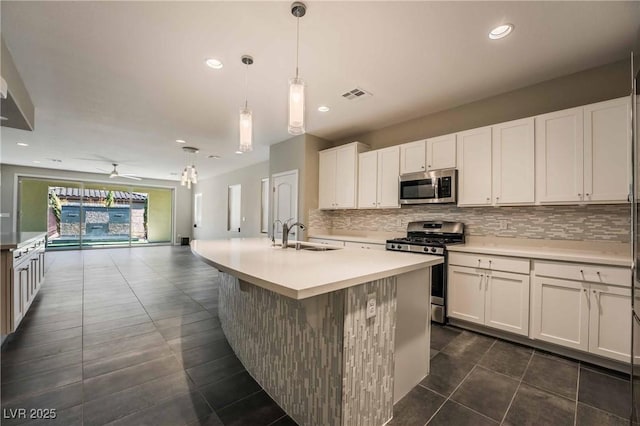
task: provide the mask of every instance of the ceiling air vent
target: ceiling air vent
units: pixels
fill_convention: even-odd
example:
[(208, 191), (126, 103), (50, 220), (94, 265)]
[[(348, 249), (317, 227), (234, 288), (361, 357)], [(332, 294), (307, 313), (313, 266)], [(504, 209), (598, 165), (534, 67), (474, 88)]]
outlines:
[(360, 98), (372, 96), (372, 94), (363, 89), (357, 87), (344, 93), (342, 95), (345, 99), (350, 100), (358, 99)]

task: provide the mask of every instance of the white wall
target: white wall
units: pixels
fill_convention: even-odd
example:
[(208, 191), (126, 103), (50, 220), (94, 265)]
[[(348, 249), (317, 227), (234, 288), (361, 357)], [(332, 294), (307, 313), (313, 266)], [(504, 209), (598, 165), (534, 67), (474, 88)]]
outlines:
[(106, 178), (104, 174), (85, 173), (53, 169), (39, 168), (0, 164), (0, 212), (5, 213), (10, 213), (10, 217), (1, 217), (0, 226), (3, 233), (13, 231), (14, 219), (16, 214), (15, 197), (15, 188), (16, 176), (22, 176), (39, 177), (45, 179), (63, 179), (90, 182), (102, 182), (112, 184), (131, 184), (145, 186), (173, 188), (175, 193), (174, 224), (174, 241), (179, 242), (176, 236), (192, 236), (192, 191), (180, 185), (180, 182), (164, 180), (144, 179), (137, 181), (130, 181), (122, 178), (116, 181)]
[[(194, 187), (193, 194), (202, 193), (202, 224), (192, 230), (194, 239), (214, 239), (219, 238), (267, 236), (260, 233), (261, 179), (269, 176), (269, 162), (265, 161), (251, 166), (211, 178), (201, 180)], [(228, 187), (236, 184), (241, 184), (241, 215), (244, 219), (241, 223), (241, 233), (227, 231)]]

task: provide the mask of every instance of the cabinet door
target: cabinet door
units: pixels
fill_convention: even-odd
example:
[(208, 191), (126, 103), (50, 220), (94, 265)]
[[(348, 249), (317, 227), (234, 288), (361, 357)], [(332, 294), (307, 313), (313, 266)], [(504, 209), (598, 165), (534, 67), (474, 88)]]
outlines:
[(583, 200), (583, 109), (580, 107), (542, 115), (535, 117), (536, 126), (535, 135), (536, 159), (536, 200), (542, 203), (579, 202)]
[(332, 150), (330, 151), (323, 151), (319, 153), (319, 209), (330, 209), (335, 208), (336, 174), (336, 170), (337, 150)]
[(480, 324), (485, 324), (485, 292), (486, 274), (475, 269), (465, 267), (449, 266), (448, 270), (447, 293), (448, 291), (447, 304), (447, 316)]
[(20, 323), (24, 315), (26, 306), (27, 289), (29, 281), (29, 274), (28, 261), (27, 263), (23, 263), (14, 270), (12, 288), (12, 303), (11, 308), (12, 310), (11, 319), (12, 317), (11, 332), (15, 331)]
[(591, 284), (590, 317), (589, 351), (595, 354), (627, 362), (630, 360), (630, 343), (632, 314), (631, 309), (631, 289), (595, 284)]
[(492, 201), (492, 152), (491, 127), (486, 127), (463, 132), (457, 134), (457, 142), (458, 188), (459, 194), (458, 206), (471, 205), (490, 205)]
[(400, 153), (399, 146), (383, 149), (378, 151), (377, 184), (377, 207), (382, 208), (388, 208), (399, 207), (399, 157)]
[(535, 200), (535, 185), (534, 118), (526, 118), (493, 126), (492, 132), (493, 166), (493, 193), (495, 204), (521, 204), (528, 203), (533, 204)]
[(336, 150), (335, 196), (335, 207), (340, 208), (356, 208), (358, 169), (357, 165), (358, 157), (355, 144)]
[(631, 139), (630, 130), (630, 101), (627, 97), (584, 106), (584, 196), (586, 201), (611, 201), (626, 202), (628, 198), (631, 175), (630, 143)]
[(528, 336), (529, 328), (529, 275), (501, 272), (491, 272), (487, 277), (488, 284), (487, 287), (485, 311), (485, 325), (518, 334)]
[(359, 154), (358, 177), (358, 208), (363, 209), (377, 208), (377, 186), (378, 164), (378, 153), (375, 151), (368, 152)]
[(425, 140), (426, 141), (427, 151), (427, 171), (434, 170), (452, 168), (456, 167), (456, 134), (451, 134)]
[(532, 311), (533, 331), (531, 337), (538, 339), (584, 351), (588, 351), (589, 317), (589, 298), (588, 285), (581, 282), (564, 280), (542, 277), (535, 277), (533, 281), (533, 302), (531, 306)]
[(425, 140), (418, 141), (400, 145), (400, 174), (419, 172), (425, 172), (426, 156), (426, 145)]

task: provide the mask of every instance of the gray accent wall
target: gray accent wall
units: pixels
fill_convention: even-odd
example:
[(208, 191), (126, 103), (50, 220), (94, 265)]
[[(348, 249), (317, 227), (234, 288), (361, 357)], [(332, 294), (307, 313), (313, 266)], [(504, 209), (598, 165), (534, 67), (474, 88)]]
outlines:
[[(359, 141), (370, 145), (372, 149), (377, 149), (413, 141), (480, 127), (606, 100), (630, 95), (630, 57), (623, 60), (543, 82), (505, 93), (475, 101), (450, 109), (421, 116), (421, 117), (362, 134), (356, 134), (336, 142), (336, 146), (355, 141)], [(474, 70), (468, 70), (471, 75)]]
[[(270, 146), (269, 175), (298, 169), (298, 220), (307, 225), (309, 218), (309, 211), (318, 207), (318, 196), (319, 156), (318, 152), (331, 147), (331, 142), (309, 134), (300, 135)], [(274, 220), (271, 212), (269, 218), (270, 223)]]
[[(244, 282), (226, 273), (221, 273), (219, 315), (223, 330), (235, 353), (249, 372), (287, 413), (301, 425), (381, 426), (393, 416), (393, 402), (394, 343), (396, 320), (396, 278), (392, 277), (303, 300), (294, 300)], [(375, 294), (377, 302), (376, 316), (366, 319), (366, 302), (369, 294)]]
[[(337, 235), (344, 231), (383, 231), (396, 233), (400, 236), (406, 235), (407, 223), (411, 221), (430, 220), (459, 221), (465, 223), (465, 234), (473, 236), (486, 236), (583, 241), (604, 241), (630, 243), (630, 208), (629, 204), (607, 205), (567, 206), (480, 207), (460, 208), (454, 205), (437, 205), (411, 206), (397, 209), (350, 210), (313, 210), (310, 214), (310, 227), (317, 230), (331, 230)], [(500, 229), (500, 221), (506, 221), (507, 229)]]

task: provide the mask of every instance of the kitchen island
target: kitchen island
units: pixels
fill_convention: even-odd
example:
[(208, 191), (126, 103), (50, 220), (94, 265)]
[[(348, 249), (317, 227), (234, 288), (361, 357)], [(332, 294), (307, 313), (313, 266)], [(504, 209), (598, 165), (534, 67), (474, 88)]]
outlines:
[(352, 248), (316, 251), (309, 243), (308, 251), (273, 247), (268, 239), (231, 239), (191, 242), (193, 253), (220, 271), (219, 317), (225, 336), (247, 370), (288, 414), (301, 425), (383, 425), (393, 416), (393, 404), (429, 373), (430, 267), (444, 262), (442, 257)]

